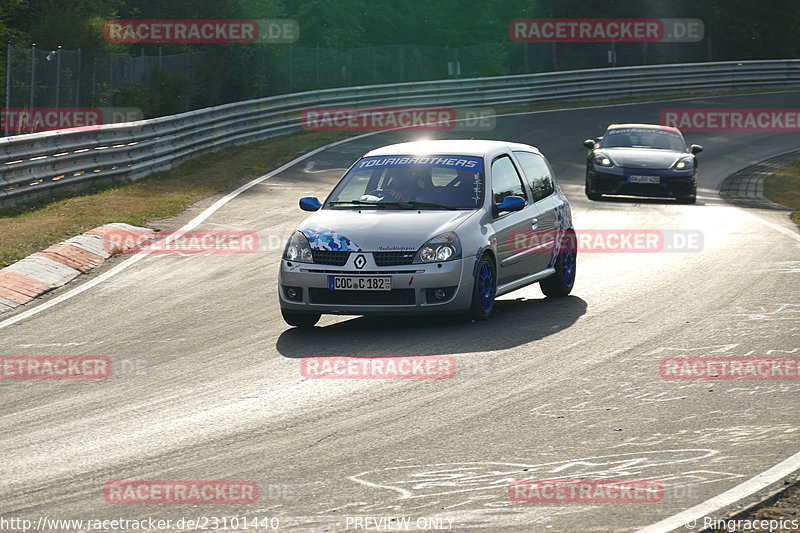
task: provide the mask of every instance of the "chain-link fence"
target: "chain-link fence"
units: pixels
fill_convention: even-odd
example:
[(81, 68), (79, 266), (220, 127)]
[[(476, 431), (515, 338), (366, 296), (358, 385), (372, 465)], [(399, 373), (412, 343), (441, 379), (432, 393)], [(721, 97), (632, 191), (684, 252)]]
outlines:
[[(154, 75), (161, 71), (185, 80), (184, 110), (190, 110), (189, 88), (194, 75), (207, 56), (205, 52), (147, 56), (143, 54), (134, 57), (101, 52), (87, 53), (80, 50), (52, 49), (41, 49), (34, 45), (29, 48), (21, 48), (7, 44), (4, 114), (1, 121), (6, 134), (48, 129), (46, 124), (29, 120), (38, 112), (60, 110), (97, 108), (108, 110), (120, 108), (136, 108), (136, 102), (127, 91), (133, 86), (150, 84)], [(115, 113), (110, 112), (102, 118), (104, 123), (110, 122)], [(143, 116), (142, 110), (137, 108), (139, 113), (119, 115), (119, 117)]]
[(396, 83), (465, 77), (494, 76), (503, 74), (503, 62), (514, 43), (503, 44), (484, 44), (461, 48), (430, 47), (415, 45), (394, 45), (352, 49), (344, 51), (316, 47), (310, 48), (290, 47), (270, 59), (266, 66), (277, 79), (277, 94), (346, 86)]
[[(161, 54), (161, 47), (141, 50), (137, 56), (75, 50), (8, 47), (4, 131), (15, 133), (47, 129), (23, 120), (9, 121), (8, 111), (73, 108), (134, 109), (139, 113), (103, 114), (103, 123), (167, 115), (202, 107), (267, 96), (338, 87), (519, 74), (613, 66), (704, 61), (713, 59), (709, 39), (696, 43), (588, 43), (524, 43), (508, 41), (456, 48), (413, 45), (391, 45), (341, 50), (319, 47), (297, 47), (286, 45), (247, 49), (208, 48), (176, 54)], [(76, 125), (68, 120), (62, 128)]]

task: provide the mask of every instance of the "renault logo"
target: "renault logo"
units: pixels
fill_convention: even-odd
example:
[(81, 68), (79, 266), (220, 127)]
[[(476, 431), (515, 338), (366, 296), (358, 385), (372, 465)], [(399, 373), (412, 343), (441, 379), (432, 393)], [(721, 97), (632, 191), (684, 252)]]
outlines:
[(354, 264), (357, 269), (363, 269), (366, 264), (366, 259), (364, 255), (363, 254), (359, 254), (355, 259)]

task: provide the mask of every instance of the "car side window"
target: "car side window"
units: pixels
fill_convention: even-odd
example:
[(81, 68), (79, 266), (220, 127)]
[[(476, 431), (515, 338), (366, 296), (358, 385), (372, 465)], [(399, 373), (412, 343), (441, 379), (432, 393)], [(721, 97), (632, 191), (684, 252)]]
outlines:
[(503, 199), (509, 196), (519, 196), (528, 199), (519, 175), (510, 157), (506, 156), (501, 156), (492, 162), (492, 192), (495, 203), (501, 203)]
[(529, 152), (515, 152), (514, 153), (521, 165), (532, 191), (534, 201), (540, 200), (554, 193), (555, 189), (551, 170), (547, 162), (542, 156)]

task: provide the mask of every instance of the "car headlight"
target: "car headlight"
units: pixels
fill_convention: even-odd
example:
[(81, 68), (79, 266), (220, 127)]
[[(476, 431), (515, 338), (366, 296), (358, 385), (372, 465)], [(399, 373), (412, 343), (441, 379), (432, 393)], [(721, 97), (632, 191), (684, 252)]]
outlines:
[(283, 257), (285, 260), (305, 263), (312, 263), (313, 259), (312, 252), (307, 238), (302, 232), (296, 231), (287, 242), (284, 250)]
[(687, 157), (688, 158), (683, 158), (677, 161), (674, 166), (675, 170), (689, 170), (693, 168), (693, 158)]
[(598, 166), (607, 167), (613, 167), (614, 163), (607, 155), (603, 154), (595, 154), (595, 162)]
[(414, 259), (414, 263), (419, 263), (440, 262), (461, 258), (461, 246), (460, 241), (456, 234), (451, 232), (447, 232), (439, 235), (428, 240), (418, 251)]

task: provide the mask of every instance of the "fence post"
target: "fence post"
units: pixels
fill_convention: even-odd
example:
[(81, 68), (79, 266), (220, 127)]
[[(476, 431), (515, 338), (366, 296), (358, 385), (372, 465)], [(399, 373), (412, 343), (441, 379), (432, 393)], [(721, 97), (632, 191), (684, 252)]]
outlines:
[(55, 104), (55, 108), (58, 109), (60, 104), (60, 87), (61, 65), (61, 45), (59, 45), (56, 52), (57, 57), (56, 60), (56, 66), (57, 70), (56, 77), (56, 85)]
[(186, 78), (187, 79), (185, 99), (185, 106), (184, 111), (188, 111), (191, 109), (192, 85), (192, 58), (193, 48), (190, 43), (189, 47), (187, 67)]
[(5, 109), (3, 111), (4, 117), (3, 121), (5, 125), (4, 132), (4, 136), (8, 136), (11, 131), (9, 121), (8, 112), (11, 106), (11, 79), (12, 63), (11, 56), (13, 49), (11, 42), (8, 42), (7, 51), (7, 68), (6, 91)]
[(375, 48), (376, 47), (370, 47), (372, 63), (372, 82), (373, 84), (377, 83), (376, 55)]
[(80, 103), (79, 99), (80, 93), (80, 81), (82, 76), (81, 67), (81, 48), (78, 48), (77, 53), (77, 72), (76, 81), (75, 104), (75, 108), (80, 107)]
[(32, 42), (31, 63), (31, 72), (30, 91), (29, 106), (32, 111), (34, 104), (34, 97), (35, 75), (35, 60), (36, 44)]
[(111, 107), (113, 106), (113, 94), (114, 84), (113, 86), (114, 78), (113, 80), (114, 55), (109, 53), (109, 97), (108, 106)]
[(348, 48), (347, 65), (347, 74), (348, 72), (347, 81), (347, 86), (351, 86), (353, 85), (352, 80), (352, 48), (350, 48), (349, 50)]
[(404, 47), (401, 43), (399, 50), (399, 82), (404, 82), (405, 75), (404, 73), (405, 67), (404, 60), (405, 62), (404, 53)]

